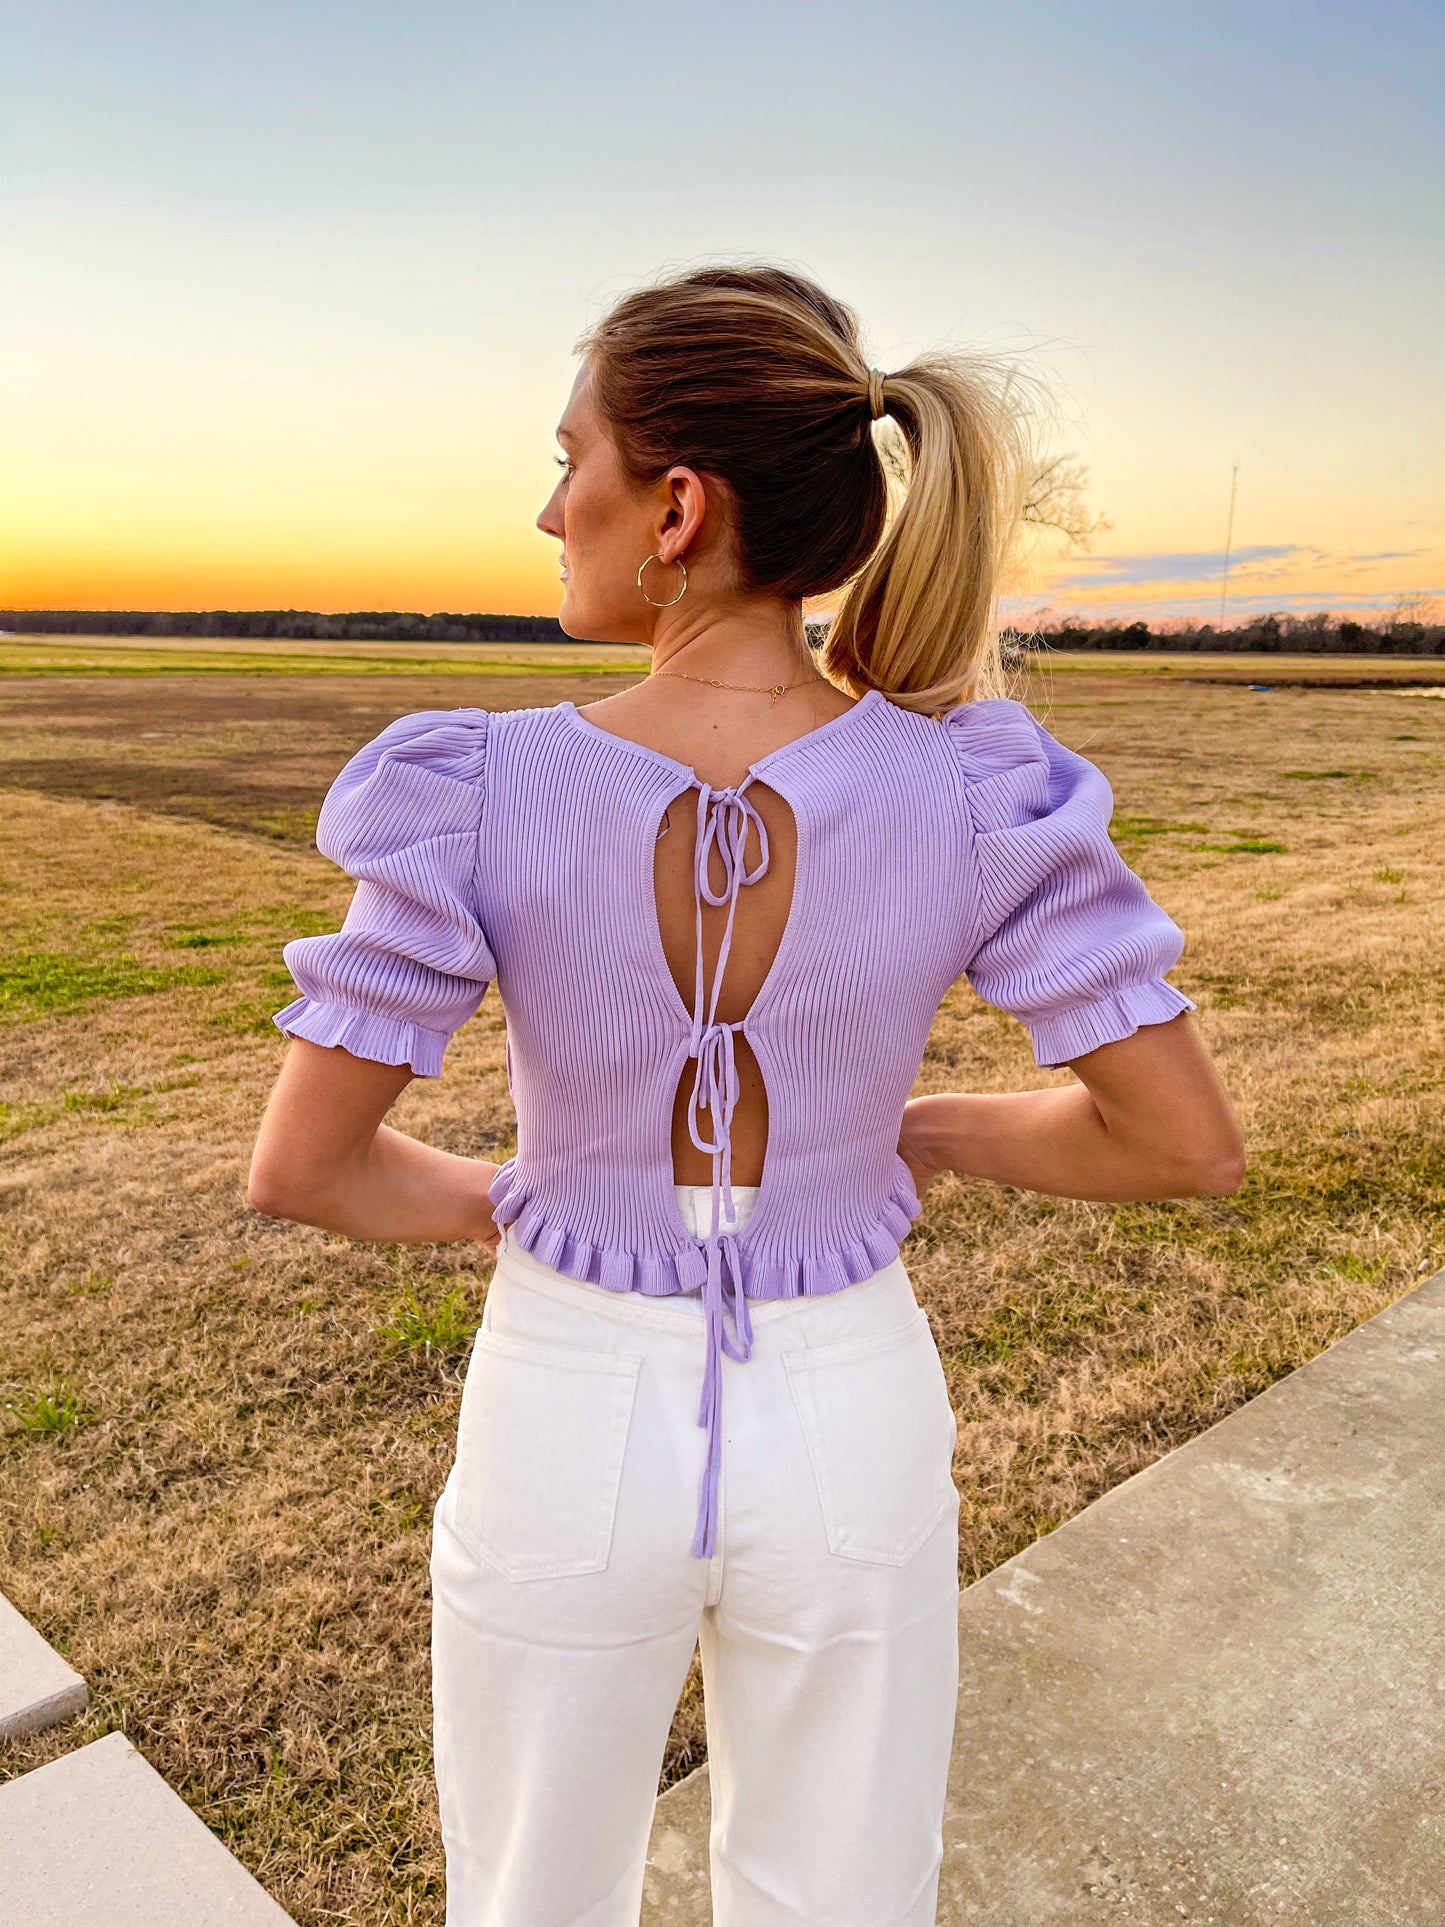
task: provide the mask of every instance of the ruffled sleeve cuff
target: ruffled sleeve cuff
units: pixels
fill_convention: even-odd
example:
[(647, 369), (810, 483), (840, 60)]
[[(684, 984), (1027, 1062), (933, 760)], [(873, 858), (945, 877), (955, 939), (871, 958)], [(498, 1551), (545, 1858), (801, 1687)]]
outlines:
[(1167, 1021), (1198, 1005), (1161, 977), (1148, 982), (1123, 986), (1092, 1002), (1025, 1020), (1037, 1064), (1053, 1069), (1104, 1045), (1123, 1040), (1145, 1025)]
[(419, 712), (400, 718), (351, 758), (329, 789), (318, 820), (317, 849), (353, 877), (357, 886), (339, 931), (294, 938), (282, 948), (286, 965), (301, 995), (272, 1017), (281, 1032), (378, 1062), (410, 1066), (417, 1076), (438, 1077), (449, 1037), (475, 1013), (497, 968), (480, 920), (476, 876), (485, 801), (487, 712)]
[(963, 778), (965, 838), (971, 864), (971, 917), (963, 935), (963, 969), (983, 999), (1015, 1016), (1028, 1030), (1038, 1064), (1052, 1068), (1197, 1006), (1165, 979), (1182, 952), (1184, 935), (1122, 858), (1108, 834), (1113, 792), (1101, 769), (1054, 738), (1020, 702), (992, 699), (963, 705), (948, 716)]
[(356, 1056), (387, 1065), (408, 1065), (417, 1077), (439, 1078), (451, 1033), (428, 1029), (413, 1022), (344, 1005), (319, 1001), (303, 995), (273, 1015), (273, 1023), (287, 1036), (303, 1038), (325, 1047), (341, 1047)]

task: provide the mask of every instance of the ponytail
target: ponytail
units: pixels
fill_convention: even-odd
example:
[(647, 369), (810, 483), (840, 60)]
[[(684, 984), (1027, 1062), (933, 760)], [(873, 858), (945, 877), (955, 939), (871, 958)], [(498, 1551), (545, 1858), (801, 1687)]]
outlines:
[[(822, 650), (822, 668), (835, 685), (857, 695), (875, 688), (903, 707), (932, 714), (1003, 687), (995, 608), (1019, 525), (1027, 467), (1022, 378), (979, 357), (932, 351), (885, 378), (866, 365), (853, 312), (804, 276), (774, 266), (697, 268), (625, 296), (578, 343), (592, 367), (594, 398), (616, 441), (625, 470), (636, 483), (652, 484), (677, 463), (723, 478), (735, 504), (738, 559), (743, 581), (753, 591), (797, 601), (845, 593)], [(893, 423), (874, 435), (880, 411)]]
[(934, 714), (962, 702), (1003, 692), (1004, 677), (997, 636), (997, 599), (1017, 542), (1027, 471), (1027, 439), (1016, 377), (980, 360), (934, 351), (884, 379), (881, 397), (903, 443), (899, 500), (881, 542), (848, 589), (823, 645), (822, 664), (831, 680), (854, 695), (875, 687), (903, 707)]

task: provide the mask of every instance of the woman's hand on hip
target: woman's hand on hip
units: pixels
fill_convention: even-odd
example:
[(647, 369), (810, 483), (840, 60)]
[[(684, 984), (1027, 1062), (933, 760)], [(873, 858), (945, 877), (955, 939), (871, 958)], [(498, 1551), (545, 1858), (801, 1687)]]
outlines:
[(906, 1105), (900, 1154), (924, 1184), (943, 1170), (1052, 1195), (1111, 1202), (1228, 1194), (1238, 1188), (1245, 1172), (1244, 1146), (1234, 1112), (1190, 1013), (1182, 1013), (1071, 1060), (1074, 1082), (1026, 1092), (930, 1095)]
[(954, 1095), (942, 1100), (936, 1096), (924, 1096), (905, 1103), (897, 1151), (908, 1167), (920, 1202), (933, 1181), (952, 1167), (948, 1156), (947, 1127), (952, 1107), (966, 1100)]
[(253, 1151), (248, 1187), (249, 1202), (259, 1211), (371, 1242), (445, 1242), (474, 1239), (495, 1252), (499, 1237), (488, 1196), (498, 1165), (434, 1148), (387, 1126), (383, 1120), (414, 1075), (408, 1065), (385, 1065), (303, 1039), (291, 1039)]

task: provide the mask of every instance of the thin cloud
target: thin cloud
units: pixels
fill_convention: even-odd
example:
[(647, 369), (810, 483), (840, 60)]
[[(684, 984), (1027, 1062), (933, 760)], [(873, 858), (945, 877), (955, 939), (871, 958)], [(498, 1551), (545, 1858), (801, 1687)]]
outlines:
[[(1054, 580), (1053, 590), (1059, 592), (1217, 581), (1223, 578), (1226, 556), (1222, 549), (1215, 551), (1143, 554), (1089, 558), (1077, 563), (1077, 572)], [(1425, 547), (1397, 551), (1329, 552), (1308, 544), (1244, 546), (1230, 552), (1228, 559), (1231, 581), (1250, 579), (1260, 583), (1284, 580), (1302, 570), (1353, 573), (1388, 561), (1411, 560), (1430, 552)]]
[[(1053, 586), (1056, 590), (1081, 589), (1118, 585), (1205, 581), (1222, 577), (1226, 558), (1224, 549), (1215, 551), (1104, 557), (1092, 558), (1081, 573), (1056, 580)], [(1248, 546), (1231, 552), (1228, 559), (1231, 573), (1263, 563), (1312, 554), (1304, 545)]]
[[(1085, 607), (1074, 603), (1063, 608), (1041, 607), (1037, 599), (1017, 597), (1003, 599), (1002, 614), (1025, 625), (1039, 621), (1050, 622), (1067, 616), (1085, 620), (1150, 620), (1195, 618), (1217, 620), (1219, 612), (1218, 596), (1178, 595), (1125, 601), (1093, 600)], [(1334, 613), (1378, 618), (1389, 615), (1393, 598), (1344, 592), (1313, 591), (1230, 594), (1228, 614), (1231, 623), (1249, 615)], [(1424, 598), (1445, 598), (1445, 585), (1418, 590)]]

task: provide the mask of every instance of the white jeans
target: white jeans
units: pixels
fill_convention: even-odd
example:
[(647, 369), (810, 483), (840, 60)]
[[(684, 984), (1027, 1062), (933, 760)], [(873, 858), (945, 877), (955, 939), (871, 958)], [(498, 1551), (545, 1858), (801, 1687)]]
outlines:
[[(466, 1376), (456, 1460), (435, 1511), (432, 1559), (435, 1759), (447, 1869), (447, 1927), (637, 1927), (657, 1779), (673, 1712), (696, 1646), (701, 1648), (713, 1803), (710, 1848), (714, 1927), (934, 1927), (958, 1676), (957, 1490), (950, 1474), (956, 1427), (934, 1338), (900, 1259), (865, 1282), (823, 1297), (749, 1301), (755, 1340), (749, 1361), (724, 1360), (720, 1534), (711, 1560), (690, 1548), (706, 1438), (696, 1422), (705, 1327), (698, 1297), (618, 1294), (556, 1273), (505, 1235)], [(709, 1189), (678, 1187), (685, 1220), (701, 1235)], [(735, 1187), (740, 1221), (755, 1192)]]

